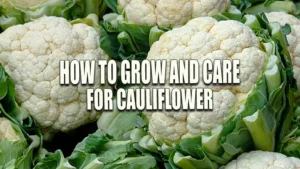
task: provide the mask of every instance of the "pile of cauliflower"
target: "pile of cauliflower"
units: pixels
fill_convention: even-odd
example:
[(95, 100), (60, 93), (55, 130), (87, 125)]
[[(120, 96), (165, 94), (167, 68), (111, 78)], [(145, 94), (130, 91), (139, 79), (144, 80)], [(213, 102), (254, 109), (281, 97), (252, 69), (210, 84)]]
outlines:
[[(255, 169), (300, 169), (300, 142), (297, 135), (300, 115), (295, 112), (300, 95), (295, 86), (300, 87), (300, 21), (296, 16), (297, 3), (293, 5), (289, 12), (270, 9), (273, 2), (262, 1), (198, 0), (96, 0), (92, 2), (87, 0), (26, 1), (19, 3), (15, 0), (0, 0), (0, 159), (0, 168), (35, 169), (48, 167), (52, 169), (97, 169), (155, 169), (159, 168), (174, 169), (197, 169), (203, 168), (240, 169), (244, 168)], [(235, 59), (240, 60), (240, 85), (208, 85), (204, 84), (173, 86), (167, 84), (163, 86), (143, 85), (147, 88), (212, 88), (214, 109), (210, 111), (169, 112), (163, 111), (147, 111), (125, 114), (117, 110), (113, 112), (87, 111), (87, 97), (86, 90), (91, 88), (112, 89), (129, 86), (115, 85), (100, 85), (100, 72), (95, 73), (95, 85), (60, 85), (60, 61), (85, 60), (106, 60), (115, 59), (117, 63), (125, 59), (139, 59), (145, 55), (147, 60), (164, 59), (168, 61), (181, 59), (198, 60), (200, 64), (207, 59), (214, 60)], [(74, 133), (82, 127), (89, 124), (95, 125), (98, 120), (98, 130), (78, 144), (71, 153), (65, 153), (59, 149), (54, 152), (47, 152), (47, 146), (56, 134)], [(283, 153), (283, 144), (295, 139), (288, 149), (290, 153)], [(256, 12), (256, 5), (258, 13), (247, 14), (247, 7)], [(261, 144), (256, 137), (262, 135)], [(7, 154), (13, 154), (8, 158)]]

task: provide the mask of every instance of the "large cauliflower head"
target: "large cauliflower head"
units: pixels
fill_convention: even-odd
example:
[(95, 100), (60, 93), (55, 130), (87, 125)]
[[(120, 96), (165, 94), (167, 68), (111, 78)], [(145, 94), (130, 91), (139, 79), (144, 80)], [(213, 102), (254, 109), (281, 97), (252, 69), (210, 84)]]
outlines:
[[(199, 60), (200, 66), (204, 59), (236, 59), (240, 60), (240, 77), (241, 85), (217, 86), (205, 86), (202, 82), (198, 85), (188, 86), (176, 86), (176, 88), (185, 88), (208, 87), (213, 90), (213, 111), (193, 112), (145, 112), (149, 119), (149, 131), (154, 138), (158, 141), (163, 141), (166, 143), (171, 143), (185, 137), (202, 134), (213, 129), (222, 123), (228, 117), (227, 113), (233, 109), (237, 109), (237, 104), (243, 102), (254, 85), (262, 75), (266, 58), (266, 53), (260, 50), (259, 45), (259, 40), (250, 28), (237, 21), (218, 21), (210, 17), (202, 17), (191, 20), (184, 26), (165, 33), (161, 37), (159, 41), (155, 42), (151, 48), (147, 59), (165, 59), (168, 61), (176, 59), (188, 59)], [(169, 67), (167, 73), (166, 82), (169, 82)], [(166, 85), (165, 88), (172, 88)], [(146, 86), (150, 88), (155, 86)]]
[(235, 160), (232, 161), (224, 167), (220, 167), (223, 169), (239, 169), (243, 168), (252, 169), (269, 169), (273, 168), (280, 169), (299, 169), (300, 167), (300, 160), (296, 158), (292, 157), (288, 157), (282, 154), (273, 152), (256, 151), (252, 151), (252, 152), (245, 153), (241, 155)]
[(59, 62), (62, 60), (94, 60), (107, 59), (107, 56), (100, 47), (99, 34), (94, 28), (83, 24), (78, 24), (72, 25), (66, 19), (57, 17), (43, 17), (23, 25), (12, 26), (0, 35), (0, 61), (4, 66), (5, 69), (14, 81), (16, 88), (16, 101), (31, 114), (41, 128), (50, 129), (47, 131), (61, 131), (66, 132), (82, 125), (96, 120), (100, 113), (94, 111), (88, 112), (86, 109), (86, 88), (99, 87), (99, 82), (98, 78), (100, 72), (96, 72), (95, 86), (61, 86), (59, 83)]
[[(273, 12), (269, 13), (265, 13), (267, 17), (270, 22), (278, 22), (283, 26), (287, 24), (289, 24), (291, 28), (291, 32), (288, 36), (287, 34), (287, 38), (289, 45), (289, 50), (292, 57), (293, 66), (294, 72), (294, 76), (296, 79), (298, 88), (300, 88), (300, 31), (299, 33), (300, 27), (300, 20), (294, 16), (292, 15), (281, 12)], [(299, 91), (296, 93), (296, 97), (299, 97), (300, 95), (300, 91)]]
[(153, 26), (157, 25), (161, 27), (174, 27), (183, 25), (189, 20), (197, 17), (212, 16), (218, 13), (226, 11), (230, 4), (230, 0), (118, 0), (118, 8), (125, 13), (125, 15), (129, 22), (142, 25)]

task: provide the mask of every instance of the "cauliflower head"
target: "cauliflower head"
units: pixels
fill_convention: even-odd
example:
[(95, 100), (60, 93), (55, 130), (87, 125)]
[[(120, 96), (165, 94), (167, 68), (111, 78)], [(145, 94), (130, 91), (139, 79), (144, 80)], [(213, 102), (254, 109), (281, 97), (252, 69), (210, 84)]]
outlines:
[(239, 169), (243, 168), (252, 169), (268, 169), (272, 168), (281, 169), (299, 169), (300, 167), (300, 160), (297, 158), (292, 157), (288, 157), (282, 154), (273, 152), (259, 151), (253, 151), (251, 152), (245, 153), (241, 155), (235, 160), (232, 161), (224, 167), (221, 168), (226, 169)]
[[(240, 59), (240, 77), (241, 85), (219, 86), (207, 86), (202, 83), (194, 86), (175, 86), (179, 88), (210, 87), (213, 91), (213, 111), (194, 112), (145, 112), (149, 120), (149, 133), (158, 141), (162, 141), (166, 143), (171, 143), (179, 140), (183, 138), (202, 134), (211, 130), (222, 124), (230, 115), (227, 113), (231, 110), (236, 110), (239, 104), (243, 102), (252, 88), (262, 75), (267, 56), (268, 55), (259, 48), (259, 40), (251, 29), (239, 22), (230, 20), (226, 21), (218, 21), (210, 17), (202, 17), (190, 20), (185, 26), (171, 30), (162, 35), (159, 41), (155, 42), (151, 48), (147, 59), (165, 59), (168, 61), (176, 59), (190, 59), (199, 60), (200, 66), (204, 59)], [(166, 81), (169, 82), (169, 70), (167, 67)], [(166, 84), (165, 88), (170, 88)], [(146, 86), (151, 88), (155, 86)]]
[(9, 141), (18, 141), (20, 138), (19, 134), (18, 136), (17, 134), (11, 125), (10, 121), (8, 119), (4, 118), (0, 118), (0, 143), (2, 139), (7, 139)]
[(157, 25), (161, 27), (174, 27), (183, 25), (189, 20), (197, 17), (212, 16), (218, 13), (226, 11), (230, 4), (230, 0), (118, 0), (118, 9), (124, 12), (126, 17), (128, 21), (133, 23), (142, 25), (153, 26)]
[(66, 132), (85, 124), (96, 120), (100, 113), (95, 111), (88, 112), (86, 109), (86, 88), (99, 87), (99, 80), (97, 80), (100, 72), (96, 72), (95, 86), (61, 86), (59, 83), (59, 61), (64, 60), (95, 60), (106, 59), (108, 57), (100, 47), (99, 34), (94, 28), (82, 23), (72, 25), (66, 19), (57, 17), (46, 17), (46, 16), (25, 24), (11, 27), (5, 31), (0, 36), (0, 61), (4, 66), (5, 69), (14, 81), (16, 88), (16, 100), (22, 108), (26, 109), (36, 121), (40, 127), (48, 131), (61, 131)]
[[(283, 26), (287, 24), (289, 24), (291, 28), (291, 32), (288, 36), (287, 34), (287, 38), (289, 45), (289, 49), (292, 59), (294, 72), (294, 76), (297, 81), (297, 87), (300, 88), (300, 31), (299, 33), (300, 27), (300, 20), (294, 16), (293, 15), (282, 12), (272, 12), (270, 13), (266, 13), (266, 15), (269, 21), (272, 22), (278, 22)], [(300, 92), (299, 90), (296, 94), (296, 98), (300, 96)]]

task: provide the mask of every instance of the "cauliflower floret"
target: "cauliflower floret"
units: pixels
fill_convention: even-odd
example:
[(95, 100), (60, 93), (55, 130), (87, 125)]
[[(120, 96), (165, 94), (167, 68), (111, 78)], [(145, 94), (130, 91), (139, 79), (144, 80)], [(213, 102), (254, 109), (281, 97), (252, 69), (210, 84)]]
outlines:
[(9, 141), (18, 141), (20, 138), (16, 133), (15, 131), (11, 125), (9, 120), (5, 118), (0, 118), (0, 143), (2, 139), (7, 139)]
[(125, 12), (128, 21), (137, 24), (144, 25), (153, 26), (157, 25), (161, 27), (174, 27), (183, 25), (189, 20), (197, 17), (212, 16), (218, 13), (223, 12), (228, 8), (230, 4), (230, 0), (118, 0), (118, 8)]
[[(300, 20), (294, 16), (292, 15), (281, 12), (272, 12), (270, 13), (266, 13), (266, 15), (269, 21), (272, 22), (279, 22), (283, 27), (285, 24), (289, 24), (291, 27), (291, 32), (288, 36), (287, 34), (287, 38), (289, 45), (289, 49), (292, 59), (294, 72), (294, 76), (296, 79), (298, 88), (300, 88), (300, 31), (299, 33), (300, 27)], [(300, 96), (300, 92), (299, 90), (296, 94), (296, 98)]]
[(239, 169), (243, 168), (252, 169), (298, 169), (300, 168), (300, 160), (296, 158), (292, 157), (288, 157), (282, 154), (273, 152), (256, 151), (252, 151), (252, 152), (241, 154), (237, 159), (232, 161), (224, 167), (220, 168), (227, 169)]
[(61, 131), (66, 132), (76, 128), (82, 125), (96, 120), (100, 112), (92, 111), (90, 112), (86, 111), (86, 89), (93, 87), (97, 88), (100, 82), (97, 78), (100, 72), (96, 72), (95, 86), (61, 86), (59, 83), (59, 61), (64, 60), (94, 60), (107, 59), (107, 56), (100, 47), (99, 37), (99, 33), (93, 28), (84, 24), (79, 24), (71, 25), (66, 19), (57, 17), (43, 17), (27, 24), (14, 26), (8, 29), (0, 35), (0, 61), (15, 83), (16, 87), (16, 101), (31, 114), (41, 128), (45, 128), (54, 131)]
[[(163, 141), (169, 144), (182, 138), (202, 134), (213, 129), (222, 123), (229, 116), (227, 113), (234, 108), (245, 99), (255, 84), (262, 75), (266, 59), (266, 53), (260, 50), (259, 45), (259, 40), (250, 28), (237, 21), (218, 21), (210, 17), (203, 17), (190, 20), (186, 25), (179, 28), (175, 28), (161, 36), (160, 40), (154, 43), (151, 48), (147, 59), (165, 59), (168, 61), (175, 59), (199, 59), (200, 67), (204, 59), (240, 59), (240, 73), (239, 77), (241, 81), (241, 85), (228, 85), (224, 86), (212, 85), (207, 86), (200, 82), (197, 86), (177, 86), (175, 87), (184, 88), (209, 87), (214, 91), (213, 96), (213, 111), (191, 112), (146, 112), (149, 122), (149, 133), (158, 141)], [(169, 70), (167, 67), (166, 81), (169, 81)], [(154, 88), (154, 86), (147, 86), (147, 88)], [(163, 86), (166, 88), (171, 87)]]

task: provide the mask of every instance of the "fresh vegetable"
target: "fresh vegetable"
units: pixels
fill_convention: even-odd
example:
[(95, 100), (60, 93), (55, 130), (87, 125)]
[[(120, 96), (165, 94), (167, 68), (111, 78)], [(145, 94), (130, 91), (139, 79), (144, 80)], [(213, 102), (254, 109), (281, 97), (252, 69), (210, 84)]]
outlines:
[[(269, 92), (265, 92), (265, 98), (280, 86), (282, 82), (278, 63), (281, 62), (275, 51), (276, 47), (270, 39), (268, 44), (261, 43), (253, 31), (248, 27), (237, 21), (218, 21), (212, 18), (197, 18), (189, 22), (184, 26), (168, 32), (162, 35), (159, 41), (155, 42), (151, 48), (147, 58), (148, 60), (157, 59), (166, 59), (169, 61), (172, 59), (198, 59), (200, 64), (207, 59), (236, 59), (240, 60), (240, 76), (241, 85), (227, 86), (225, 87), (216, 85), (212, 86), (206, 86), (202, 83), (195, 87), (206, 87), (214, 89), (214, 110), (211, 112), (173, 113), (159, 112), (147, 113), (149, 120), (149, 131), (157, 141), (172, 142), (179, 140), (183, 137), (202, 134), (222, 124), (224, 120), (229, 118), (241, 107), (251, 93), (256, 93), (256, 83), (260, 83), (265, 80), (268, 84), (269, 73), (273, 70), (273, 74), (278, 73), (278, 78), (273, 80), (280, 82), (275, 88)], [(270, 45), (272, 51), (268, 53), (259, 47), (262, 45)], [(264, 84), (266, 89), (271, 85)], [(266, 80), (259, 79), (263, 76)], [(168, 75), (165, 81), (169, 81)], [(233, 114), (227, 114), (231, 110)], [(170, 88), (169, 86), (163, 86)]]
[(34, 159), (34, 155), (40, 149), (41, 139), (40, 132), (35, 126), (34, 122), (27, 112), (19, 107), (16, 103), (14, 99), (15, 95), (15, 88), (14, 84), (12, 80), (9, 76), (4, 70), (0, 63), (0, 151), (0, 168), (3, 169), (11, 168), (22, 169), (31, 169)]
[(86, 88), (103, 88), (109, 86), (100, 86), (99, 71), (95, 72), (95, 85), (60, 85), (59, 78), (60, 60), (93, 60), (108, 59), (108, 57), (100, 47), (99, 40), (100, 36), (96, 29), (84, 23), (88, 23), (93, 26), (97, 26), (98, 20), (96, 14), (90, 14), (87, 18), (73, 21), (73, 25), (64, 18), (56, 17), (44, 17), (22, 25), (13, 26), (9, 28), (0, 35), (0, 61), (4, 66), (5, 70), (10, 74), (12, 79), (16, 85), (16, 100), (22, 108), (26, 109), (35, 120), (44, 133), (50, 133), (60, 131), (67, 132), (87, 123), (96, 121), (101, 112), (91, 111), (87, 111), (86, 106)]
[[(289, 47), (288, 47), (292, 60), (293, 65), (294, 75), (297, 81), (297, 85), (298, 89), (300, 88), (300, 67), (299, 63), (300, 53), (300, 36), (298, 32), (300, 28), (300, 20), (294, 16), (290, 14), (283, 12), (271, 12), (265, 14), (270, 22), (277, 22), (286, 27), (289, 28), (291, 33), (287, 37)], [(293, 120), (291, 125), (284, 125), (281, 127), (288, 131), (285, 136), (282, 140), (278, 141), (278, 151), (289, 156), (294, 156), (299, 158), (300, 156), (299, 149), (300, 151), (299, 142), (299, 136), (298, 132), (299, 122), (299, 109), (297, 106), (300, 104), (295, 104), (294, 115), (289, 117), (289, 120)], [(299, 90), (294, 94), (295, 101), (299, 103)]]
[(52, 1), (46, 0), (24, 0), (20, 1), (14, 0), (0, 0), (0, 4), (2, 7), (2, 14), (0, 11), (0, 29), (4, 30), (11, 26), (19, 24), (24, 24), (24, 23), (32, 21), (32, 19), (36, 19), (41, 17), (45, 15), (48, 16), (52, 16), (63, 17), (69, 20), (86, 17), (90, 14), (95, 14), (99, 16), (102, 16), (106, 10), (107, 7), (103, 0), (56, 0)]
[(296, 169), (300, 167), (300, 160), (297, 158), (292, 157), (288, 157), (282, 154), (273, 152), (255, 151), (250, 151), (252, 152), (245, 153), (241, 155), (235, 160), (234, 160), (228, 164), (224, 167), (221, 168), (224, 169), (238, 169), (242, 168), (253, 169), (266, 169), (270, 168), (283, 169), (288, 169), (286, 168), (292, 169)]
[[(288, 50), (286, 36), (289, 32), (287, 27), (280, 27), (279, 23), (269, 23), (264, 15), (245, 15), (242, 22), (230, 20), (218, 21), (209, 17), (205, 17), (193, 19), (183, 26), (164, 33), (157, 42), (153, 44), (148, 55), (147, 59), (165, 59), (169, 61), (173, 59), (196, 59), (201, 64), (204, 59), (240, 59), (240, 85), (213, 85), (207, 86), (201, 83), (196, 86), (156, 86), (160, 88), (165, 87), (172, 89), (173, 87), (180, 88), (202, 87), (211, 88), (214, 92), (213, 111), (195, 112), (145, 112), (148, 122), (148, 126), (140, 126), (137, 118), (130, 118), (128, 114), (116, 112), (112, 114), (103, 114), (99, 119), (98, 127), (102, 130), (111, 134), (118, 139), (126, 139), (130, 134), (130, 138), (139, 140), (139, 146), (157, 156), (165, 162), (165, 167), (173, 169), (214, 168), (226, 164), (240, 154), (247, 151), (255, 149), (267, 151), (276, 151), (276, 139), (282, 139), (288, 131), (281, 128), (284, 122), (287, 127), (290, 123), (289, 117), (293, 114), (293, 93), (297, 88), (293, 78), (292, 63)], [(137, 133), (134, 127), (148, 131), (148, 134), (142, 137), (134, 137)], [(125, 119), (126, 114), (131, 123), (119, 125), (121, 119)], [(151, 85), (144, 87), (151, 88), (157, 88)], [(170, 79), (167, 75), (166, 82)]]
[(225, 11), (230, 8), (229, 4), (230, 4), (229, 0), (198, 0), (194, 1), (188, 0), (157, 0), (153, 1), (139, 0), (107, 0), (106, 3), (115, 13), (106, 14), (103, 18), (104, 21), (102, 25), (103, 26), (101, 40), (101, 47), (113, 58), (117, 60), (128, 59), (136, 59), (140, 60), (145, 59), (150, 47), (154, 41), (158, 40), (159, 36), (165, 31), (186, 24), (190, 19), (205, 16), (211, 16)]

